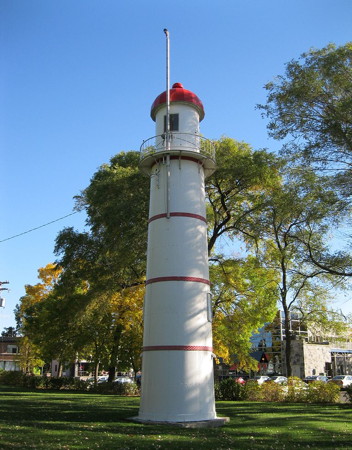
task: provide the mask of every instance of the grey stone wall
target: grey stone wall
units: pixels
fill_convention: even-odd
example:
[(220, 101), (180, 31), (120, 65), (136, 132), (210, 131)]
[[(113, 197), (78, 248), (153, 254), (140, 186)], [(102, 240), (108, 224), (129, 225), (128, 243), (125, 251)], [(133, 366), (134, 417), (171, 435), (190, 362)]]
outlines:
[(331, 355), (330, 350), (332, 347), (331, 345), (313, 344), (305, 343), (303, 347), (304, 365), (304, 376), (314, 375), (325, 374), (326, 370), (326, 363), (331, 363)]
[[(330, 349), (335, 347), (333, 345), (317, 344), (307, 343), (302, 340), (293, 340), (292, 343), (291, 357), (292, 367), (292, 375), (301, 378), (311, 375), (326, 374), (326, 363), (331, 363), (331, 356)], [(283, 347), (283, 353), (285, 350)], [(284, 358), (284, 352), (282, 356)]]

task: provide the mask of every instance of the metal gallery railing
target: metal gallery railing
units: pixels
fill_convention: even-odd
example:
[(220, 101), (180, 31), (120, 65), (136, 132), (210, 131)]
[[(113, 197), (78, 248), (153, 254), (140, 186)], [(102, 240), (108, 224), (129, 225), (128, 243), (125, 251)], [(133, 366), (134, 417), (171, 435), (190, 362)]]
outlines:
[(170, 132), (171, 133), (166, 133), (149, 138), (142, 143), (140, 147), (140, 159), (142, 160), (159, 152), (178, 151), (193, 152), (202, 154), (202, 155), (215, 161), (215, 147), (212, 141), (197, 134), (186, 133)]

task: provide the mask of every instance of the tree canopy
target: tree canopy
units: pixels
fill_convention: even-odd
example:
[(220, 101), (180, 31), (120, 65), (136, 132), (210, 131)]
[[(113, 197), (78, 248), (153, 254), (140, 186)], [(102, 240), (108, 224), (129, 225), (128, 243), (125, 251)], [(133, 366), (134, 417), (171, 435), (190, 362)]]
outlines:
[[(146, 256), (149, 191), (149, 179), (139, 172), (139, 155), (136, 151), (119, 154), (112, 158), (109, 164), (104, 164), (94, 175), (89, 186), (77, 198), (77, 206), (86, 209), (88, 216), (89, 232), (81, 233), (71, 229), (65, 229), (58, 236), (55, 249), (59, 258), (58, 262), (64, 270), (59, 285), (65, 290), (79, 286), (83, 279), (89, 288), (85, 295), (95, 298), (117, 295), (121, 290), (144, 285)], [(279, 159), (263, 150), (254, 151), (248, 144), (228, 138), (223, 138), (216, 143), (218, 170), (206, 181), (207, 217), (209, 228), (209, 252), (213, 266), (212, 273), (215, 274), (220, 260), (224, 261), (218, 242), (223, 237), (239, 241), (250, 240), (251, 224), (265, 202), (265, 194), (279, 183)], [(232, 274), (232, 280), (236, 279), (236, 283), (230, 283), (228, 288), (234, 295), (228, 295), (220, 313), (219, 298), (213, 309), (218, 319), (225, 310), (229, 311), (227, 322), (228, 327), (238, 319), (242, 307), (243, 316), (241, 323), (242, 334), (238, 333), (231, 340), (230, 350), (220, 343), (220, 332), (217, 346), (219, 355), (228, 358), (229, 352), (244, 355), (248, 350), (250, 335), (271, 318), (277, 298), (272, 290), (270, 294), (259, 288), (261, 279), (264, 284), (264, 272), (260, 276), (258, 267), (258, 274), (249, 276), (247, 282), (241, 281)], [(249, 311), (256, 311), (261, 301), (260, 314), (250, 319)], [(219, 278), (214, 276), (211, 280), (214, 291), (218, 290), (217, 282)], [(214, 326), (224, 327), (225, 320), (214, 320)], [(237, 288), (243, 298), (241, 309), (239, 302), (240, 294), (236, 295)], [(250, 267), (250, 261), (241, 263)], [(224, 286), (226, 277), (220, 282)], [(250, 305), (244, 308), (246, 302)]]
[(250, 337), (267, 322), (272, 321), (277, 311), (278, 291), (278, 277), (275, 271), (260, 264), (259, 259), (253, 256), (249, 256), (245, 258), (229, 258), (212, 263), (210, 267), (210, 277), (212, 281), (213, 307), (213, 329), (215, 353), (225, 362), (232, 363), (235, 356), (239, 369), (257, 371), (257, 362), (250, 357), (251, 345)]
[[(289, 158), (292, 166), (301, 171), (308, 167), (330, 178), (330, 185), (325, 186), (346, 200), (343, 210), (345, 223), (349, 224), (351, 219), (352, 167), (352, 41), (340, 47), (331, 44), (321, 49), (313, 49), (301, 55), (300, 60), (291, 60), (286, 66), (286, 71), (264, 87), (268, 93), (266, 105), (257, 105), (263, 112), (263, 116), (269, 119), (268, 127), (269, 135), (284, 142), (281, 153), (285, 158)], [(314, 246), (309, 234), (307, 234), (305, 244), (311, 260), (318, 268), (337, 276), (352, 277), (352, 256), (349, 248), (329, 249), (325, 247), (324, 251)]]
[(334, 281), (327, 271), (316, 266), (310, 259), (305, 246), (307, 232), (313, 246), (323, 252), (326, 248), (326, 240), (333, 214), (337, 221), (340, 210), (339, 199), (334, 193), (326, 188), (328, 181), (318, 177), (312, 172), (302, 171), (292, 177), (286, 177), (281, 186), (272, 191), (254, 226), (258, 236), (257, 255), (263, 267), (269, 268), (276, 273), (278, 280), (279, 302), (284, 313), (286, 344), (286, 367), (288, 375), (291, 376), (291, 341), (292, 337), (290, 323), (291, 312), (300, 312), (303, 319), (307, 322), (317, 320), (322, 324), (328, 310), (328, 302), (331, 297), (327, 286)]
[(293, 139), (284, 149), (296, 153), (309, 162), (317, 165), (322, 168), (339, 169), (350, 172), (352, 164), (352, 41), (343, 46), (337, 47), (333, 43), (321, 49), (312, 49), (308, 52), (301, 55), (300, 60), (291, 60), (286, 66), (285, 75), (280, 75), (265, 86), (268, 93), (266, 105), (258, 105), (269, 120), (268, 128), (270, 136), (280, 140), (287, 137)]
[(1, 336), (4, 337), (15, 337), (17, 336), (17, 332), (16, 328), (12, 327), (5, 327), (3, 331), (1, 332)]
[(253, 238), (251, 231), (251, 225), (253, 218), (263, 206), (271, 189), (280, 183), (279, 169), (280, 165), (279, 159), (265, 150), (254, 151), (248, 144), (229, 138), (223, 138), (216, 142), (216, 151), (217, 169), (211, 177), (206, 180), (206, 196), (208, 207), (207, 213), (208, 227), (208, 244), (209, 254), (216, 252), (216, 245), (224, 235), (231, 240), (236, 238), (245, 242)]
[(60, 232), (56, 240), (55, 252), (59, 257), (59, 264), (65, 268), (65, 282), (77, 280), (86, 280), (97, 289), (106, 290), (120, 289), (135, 283), (141, 283), (145, 275), (147, 236), (147, 228), (149, 197), (149, 180), (138, 171), (139, 152), (130, 152), (126, 153), (122, 152), (111, 159), (110, 164), (104, 164), (93, 176), (90, 184), (76, 199), (77, 208), (86, 209), (88, 220), (89, 232), (77, 232), (71, 228), (67, 228)]
[[(64, 362), (72, 362), (76, 359), (90, 361), (98, 371), (99, 364), (106, 368), (112, 367), (113, 375), (118, 364), (122, 368), (132, 367), (140, 370), (140, 354), (135, 351), (136, 346), (141, 347), (141, 333), (140, 326), (142, 318), (142, 306), (144, 291), (142, 286), (128, 288), (113, 292), (98, 293), (90, 290), (86, 283), (82, 283), (73, 290), (70, 282), (67, 291), (64, 282), (56, 276), (62, 272), (62, 268), (50, 264), (39, 270), (39, 277), (43, 282), (33, 286), (26, 285), (26, 295), (22, 297), (17, 308), (17, 318), (20, 330), (23, 335), (21, 339), (21, 347), (26, 358), (23, 362), (28, 368), (40, 356), (44, 361), (49, 362), (54, 358)], [(132, 327), (135, 332), (131, 338)]]
[(36, 317), (38, 309), (41, 309), (45, 301), (52, 291), (59, 278), (62, 269), (55, 264), (49, 263), (47, 266), (38, 270), (38, 277), (40, 282), (35, 285), (26, 285), (25, 290), (26, 294), (20, 298), (20, 303), (16, 306), (15, 315), (17, 324), (17, 328), (21, 335), (20, 342), (20, 366), (26, 372), (33, 372), (36, 366), (44, 366), (44, 361), (47, 360), (47, 348), (49, 343), (45, 339), (45, 334), (42, 340), (38, 339), (42, 337), (41, 330), (51, 331), (52, 327), (47, 320), (39, 320), (33, 329), (31, 325), (34, 317)]

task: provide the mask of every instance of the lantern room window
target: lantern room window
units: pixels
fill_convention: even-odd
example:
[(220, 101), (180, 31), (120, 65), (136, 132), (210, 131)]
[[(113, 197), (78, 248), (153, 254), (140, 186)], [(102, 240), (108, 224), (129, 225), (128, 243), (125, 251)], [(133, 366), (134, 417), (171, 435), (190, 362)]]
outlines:
[[(170, 125), (170, 131), (179, 131), (179, 114), (171, 114), (169, 115)], [(166, 132), (166, 114), (164, 117), (164, 132)]]

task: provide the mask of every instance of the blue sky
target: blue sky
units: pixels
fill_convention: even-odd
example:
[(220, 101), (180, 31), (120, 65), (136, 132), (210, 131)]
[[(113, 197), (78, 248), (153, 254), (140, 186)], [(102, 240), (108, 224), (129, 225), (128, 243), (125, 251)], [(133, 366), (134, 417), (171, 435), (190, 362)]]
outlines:
[[(149, 115), (151, 103), (165, 88), (165, 27), (169, 29), (171, 41), (171, 83), (180, 82), (199, 96), (205, 107), (206, 116), (201, 125), (201, 132), (206, 138), (217, 139), (224, 135), (247, 142), (255, 148), (280, 149), (280, 144), (267, 137), (266, 124), (254, 106), (265, 101), (264, 84), (284, 71), (284, 64), (312, 47), (320, 48), (331, 42), (342, 45), (351, 40), (352, 4), (351, 0), (212, 0), (180, 0), (173, 2), (165, 0), (56, 0), (0, 0), (0, 141), (1, 161), (0, 194), (1, 206), (0, 241), (70, 214), (74, 206), (73, 197), (86, 187), (97, 168), (119, 151), (138, 150), (142, 141), (154, 135), (154, 125)], [(24, 291), (24, 284), (37, 284), (37, 270), (55, 259), (53, 252), (55, 237), (67, 225), (83, 231), (85, 219), (83, 212), (19, 237), (0, 242), (0, 281), (9, 280), (11, 291), (3, 295), (6, 299), (6, 309), (0, 309), (0, 329), (15, 325), (13, 311)], [(344, 311), (352, 311), (348, 296), (340, 299)]]

